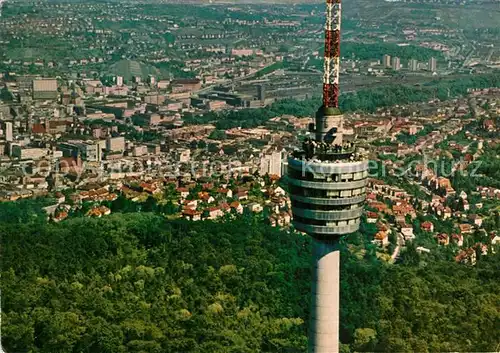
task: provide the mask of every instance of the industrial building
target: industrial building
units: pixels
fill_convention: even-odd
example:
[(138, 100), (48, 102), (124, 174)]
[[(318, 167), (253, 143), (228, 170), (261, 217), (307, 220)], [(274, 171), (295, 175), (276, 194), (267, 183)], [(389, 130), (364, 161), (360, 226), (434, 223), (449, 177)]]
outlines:
[(34, 79), (33, 82), (33, 99), (55, 99), (59, 96), (58, 88), (57, 79)]

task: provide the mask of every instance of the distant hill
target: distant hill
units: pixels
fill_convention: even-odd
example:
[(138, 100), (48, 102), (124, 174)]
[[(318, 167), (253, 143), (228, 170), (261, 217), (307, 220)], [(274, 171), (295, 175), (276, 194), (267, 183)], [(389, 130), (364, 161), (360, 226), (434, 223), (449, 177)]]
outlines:
[(318, 0), (167, 0), (167, 3), (180, 3), (184, 4), (188, 3), (195, 4), (243, 4), (241, 3), (250, 4), (296, 4), (319, 3), (323, 3), (326, 1)]

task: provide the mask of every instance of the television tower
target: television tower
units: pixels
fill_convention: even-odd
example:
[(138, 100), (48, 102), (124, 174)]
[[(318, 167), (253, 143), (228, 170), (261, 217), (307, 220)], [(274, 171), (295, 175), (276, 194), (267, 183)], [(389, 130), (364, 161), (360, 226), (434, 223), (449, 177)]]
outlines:
[(366, 195), (366, 181), (368, 174), (368, 162), (357, 150), (353, 142), (348, 142), (343, 130), (343, 116), (339, 108), (340, 34), (341, 12), (341, 0), (327, 0), (325, 35), (325, 47), (323, 93), (323, 104), (316, 114), (315, 123), (310, 124), (310, 130), (314, 135), (314, 139), (307, 139), (303, 142), (301, 150), (293, 152), (288, 159), (288, 179), (290, 195), (292, 203), (293, 223), (296, 229), (306, 233), (313, 238), (313, 275), (310, 325), (309, 330), (309, 353), (339, 353), (339, 306), (340, 262), (339, 241), (342, 236), (358, 231)]

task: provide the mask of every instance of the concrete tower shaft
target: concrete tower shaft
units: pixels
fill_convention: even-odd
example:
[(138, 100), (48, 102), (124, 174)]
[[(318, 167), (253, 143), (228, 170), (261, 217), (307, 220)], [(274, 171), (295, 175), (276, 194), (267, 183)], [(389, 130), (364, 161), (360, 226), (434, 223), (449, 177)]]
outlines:
[(316, 352), (333, 353), (339, 352), (339, 343), (338, 339), (339, 335), (339, 291), (338, 287), (340, 282), (340, 252), (338, 248), (338, 242), (327, 242), (314, 240), (313, 245), (313, 275), (312, 298), (311, 317), (309, 329), (309, 352)]

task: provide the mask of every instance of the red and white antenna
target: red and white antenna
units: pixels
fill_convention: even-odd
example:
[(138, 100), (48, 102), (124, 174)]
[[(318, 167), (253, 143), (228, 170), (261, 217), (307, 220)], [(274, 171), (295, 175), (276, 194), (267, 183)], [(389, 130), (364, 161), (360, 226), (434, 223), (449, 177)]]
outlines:
[(327, 6), (326, 14), (325, 37), (324, 69), (323, 90), (323, 101), (324, 107), (338, 108), (339, 88), (340, 56), (340, 39), (341, 17), (341, 0), (326, 0)]

